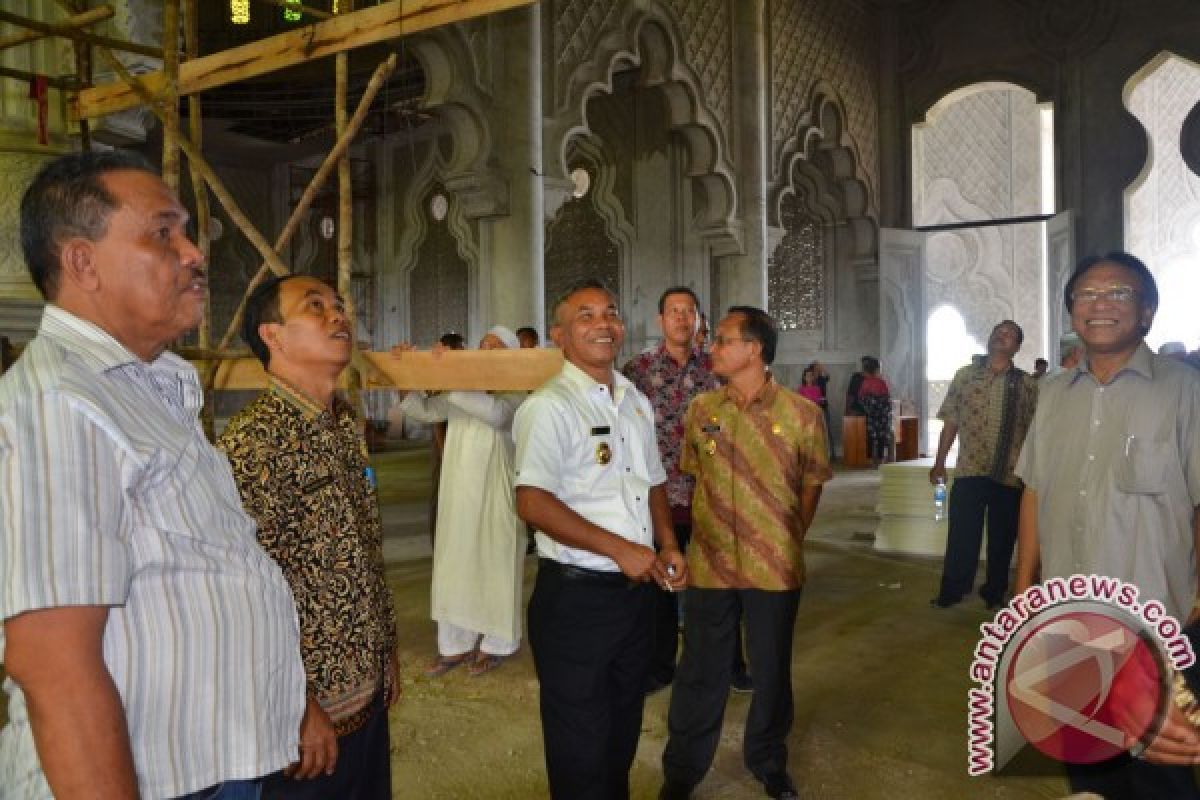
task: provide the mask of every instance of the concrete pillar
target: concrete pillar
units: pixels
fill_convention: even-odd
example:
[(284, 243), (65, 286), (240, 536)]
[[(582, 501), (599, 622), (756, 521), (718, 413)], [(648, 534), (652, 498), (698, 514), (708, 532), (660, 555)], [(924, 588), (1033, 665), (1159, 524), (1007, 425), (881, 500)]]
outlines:
[(496, 52), (492, 150), (499, 173), (508, 185), (508, 215), (483, 219), (480, 230), (479, 312), (482, 318), (474, 322), (480, 333), (492, 324), (504, 324), (514, 328), (528, 324), (544, 332), (545, 326), (542, 298), (544, 292), (543, 267), (544, 248), (542, 139), (541, 30), (539, 5), (505, 13), (497, 18), (499, 42)]
[(734, 50), (733, 67), (736, 102), (731, 142), (737, 156), (738, 196), (744, 228), (744, 254), (722, 258), (718, 272), (719, 282), (716, 293), (722, 305), (746, 304), (767, 308), (767, 259), (769, 255), (767, 229), (767, 163), (770, 137), (766, 99), (768, 85), (766, 65), (766, 15), (765, 0), (744, 0), (734, 4)]

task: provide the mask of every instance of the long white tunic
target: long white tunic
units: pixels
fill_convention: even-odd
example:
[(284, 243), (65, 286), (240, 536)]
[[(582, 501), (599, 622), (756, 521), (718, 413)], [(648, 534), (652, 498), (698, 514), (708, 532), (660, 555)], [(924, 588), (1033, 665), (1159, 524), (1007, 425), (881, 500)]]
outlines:
[(524, 395), (455, 391), (431, 397), (412, 391), (401, 404), (406, 413), (422, 422), (448, 421), (439, 488), (439, 506), (435, 535), (430, 616), (437, 621), (513, 641), (520, 640), (523, 568), (526, 545), (525, 526), (515, 512), (512, 418)]

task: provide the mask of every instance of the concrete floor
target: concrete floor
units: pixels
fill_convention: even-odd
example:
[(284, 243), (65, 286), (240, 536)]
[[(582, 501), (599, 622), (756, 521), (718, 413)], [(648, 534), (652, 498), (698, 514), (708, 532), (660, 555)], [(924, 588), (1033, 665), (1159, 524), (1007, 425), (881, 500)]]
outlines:
[[(940, 561), (882, 555), (872, 550), (878, 472), (842, 470), (827, 487), (807, 547), (809, 577), (797, 623), (793, 673), (796, 719), (790, 740), (790, 769), (804, 798), (1055, 798), (1070, 794), (1057, 765), (1037, 761), (1015, 773), (971, 779), (966, 772), (966, 705), (969, 659), (986, 613), (978, 600), (941, 612), (927, 607), (939, 577)], [(435, 681), (424, 678), (421, 670), (434, 651), (434, 628), (428, 617), (429, 559), (420, 506), (410, 502), (388, 506), (388, 554), (405, 553), (411, 559), (388, 562), (399, 604), (405, 696), (392, 716), (395, 797), (416, 800), (482, 798), (537, 798), (546, 796), (537, 710), (537, 684), (527, 646), (499, 671), (476, 679), (455, 671)], [(715, 766), (695, 795), (701, 800), (765, 797), (741, 765), (740, 742), (749, 697), (732, 694)], [(634, 799), (656, 797), (670, 691), (649, 697), (632, 782)], [(527, 594), (536, 564), (527, 560)]]

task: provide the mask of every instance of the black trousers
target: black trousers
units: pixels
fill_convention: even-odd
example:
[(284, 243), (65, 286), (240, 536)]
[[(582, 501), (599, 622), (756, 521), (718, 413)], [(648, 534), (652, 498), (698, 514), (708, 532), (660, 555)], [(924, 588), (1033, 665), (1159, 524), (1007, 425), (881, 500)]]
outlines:
[(338, 738), (338, 755), (334, 774), (306, 780), (288, 778), (279, 773), (265, 780), (262, 800), (325, 800), (332, 798), (351, 800), (392, 800), (390, 738), (388, 724), (388, 712), (382, 691), (372, 701), (374, 708), (371, 715), (361, 728)]
[(542, 559), (528, 610), (528, 636), (540, 685), (540, 705), (546, 764), (551, 797), (557, 800), (628, 800), (629, 774), (640, 735), (645, 685), (651, 658), (653, 591), (649, 584), (632, 584), (618, 573), (592, 577), (582, 570), (565, 570), (555, 562)]
[[(650, 674), (651, 680), (661, 686), (672, 683), (676, 672), (679, 634), (679, 615), (682, 593), (666, 591), (655, 585), (654, 590), (655, 600), (653, 638), (653, 656)], [(732, 654), (732, 674), (743, 675), (747, 673), (747, 667), (743, 654), (743, 643), (739, 616), (739, 622)], [(673, 527), (681, 551), (685, 552), (690, 539), (691, 525), (676, 523)]]
[(700, 783), (710, 767), (718, 744), (729, 687), (731, 665), (728, 655), (733, 645), (740, 604), (746, 624), (746, 639), (755, 687), (745, 727), (743, 754), (746, 767), (759, 779), (786, 772), (787, 760), (786, 738), (793, 722), (793, 699), (791, 679), (791, 656), (794, 627), (801, 590), (787, 591), (688, 589), (685, 604), (684, 652), (673, 688), (668, 717), (669, 738), (662, 759), (665, 780), (690, 786)]
[(1113, 759), (1090, 765), (1065, 765), (1072, 792), (1091, 792), (1109, 800), (1148, 800), (1152, 798), (1162, 798), (1166, 800), (1197, 800), (1200, 796), (1194, 772), (1190, 767), (1157, 765), (1135, 759), (1128, 755), (1122, 755)]
[(955, 478), (949, 498), (948, 533), (939, 598), (948, 602), (956, 602), (972, 592), (982, 543), (984, 518), (986, 513), (988, 533), (986, 579), (979, 592), (985, 601), (992, 604), (1002, 602), (1008, 589), (1010, 564), (1016, 540), (1021, 488), (1006, 486), (987, 477)]

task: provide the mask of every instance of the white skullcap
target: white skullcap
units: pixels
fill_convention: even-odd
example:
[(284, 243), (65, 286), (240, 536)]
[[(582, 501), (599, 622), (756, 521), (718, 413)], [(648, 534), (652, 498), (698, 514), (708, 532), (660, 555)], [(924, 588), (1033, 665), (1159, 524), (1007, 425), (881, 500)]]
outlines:
[(520, 349), (520, 343), (516, 334), (506, 327), (501, 325), (496, 325), (489, 329), (488, 333), (495, 336), (509, 349)]

